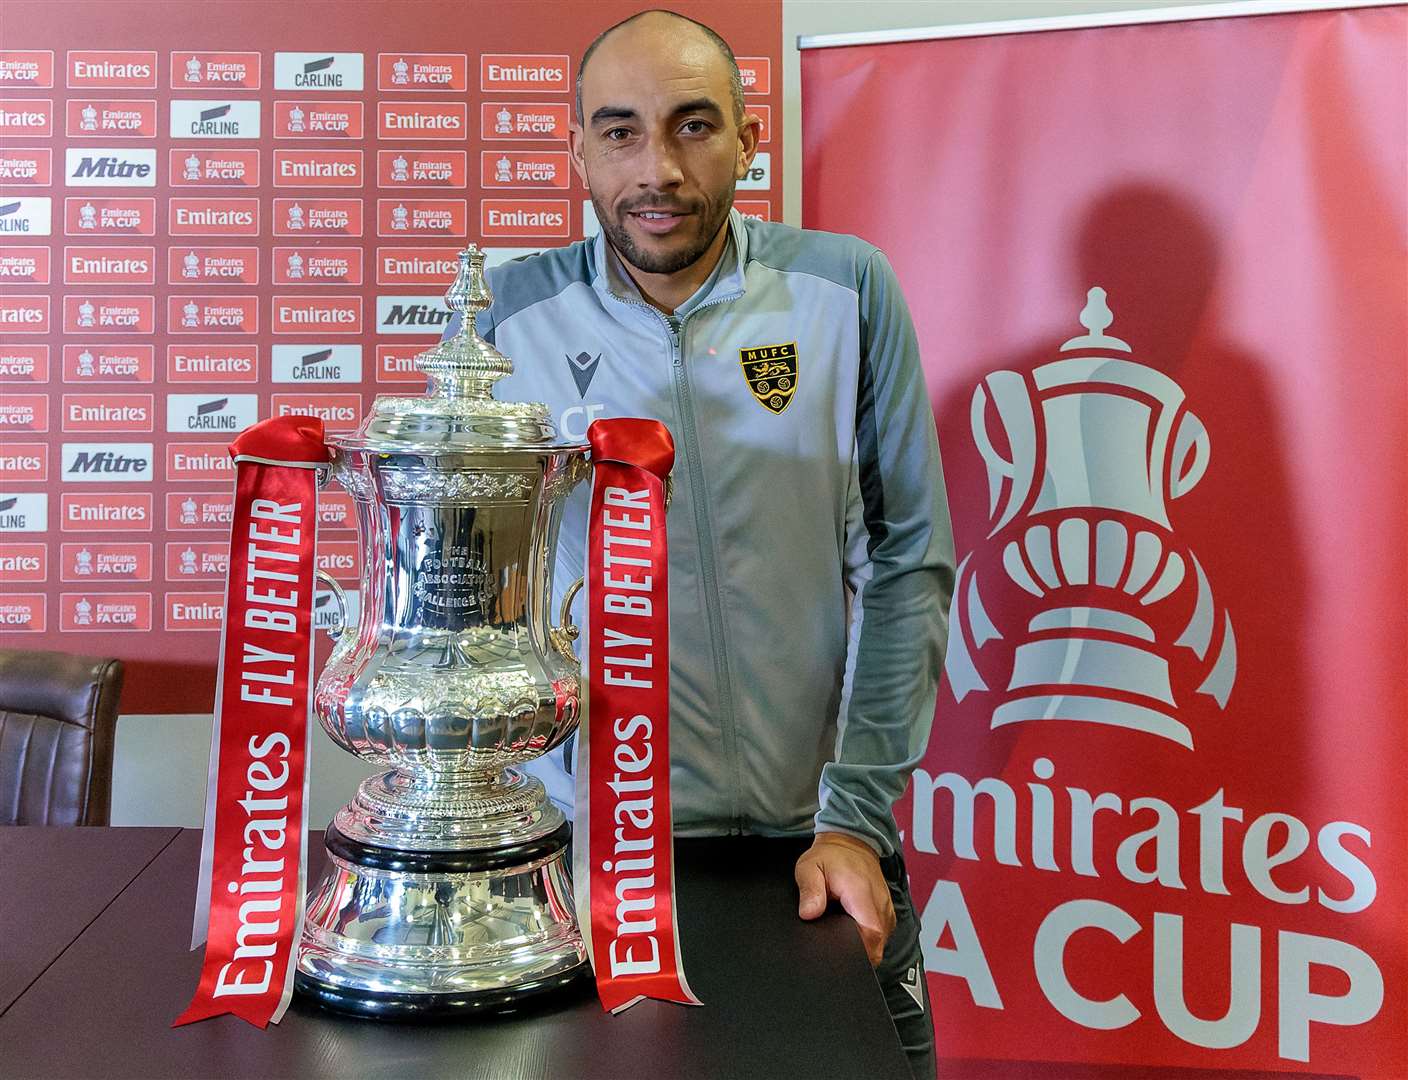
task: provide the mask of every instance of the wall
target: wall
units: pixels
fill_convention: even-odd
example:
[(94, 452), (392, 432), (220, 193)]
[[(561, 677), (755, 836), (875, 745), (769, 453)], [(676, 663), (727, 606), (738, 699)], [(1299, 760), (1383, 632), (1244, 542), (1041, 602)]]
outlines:
[[(800, 55), (796, 45), (798, 36), (910, 27), (918, 27), (1204, 4), (1207, 0), (1167, 0), (1162, 4), (1139, 0), (845, 0), (783, 0), (783, 45), (784, 217), (788, 223), (801, 224)], [(197, 827), (202, 823), (206, 767), (212, 721), (209, 715), (129, 715), (120, 720), (116, 745), (112, 820), (115, 825), (176, 825)], [(320, 728), (314, 728), (310, 793), (310, 821), (313, 828), (323, 828), (335, 810), (351, 797), (357, 781), (372, 771), (333, 745)]]

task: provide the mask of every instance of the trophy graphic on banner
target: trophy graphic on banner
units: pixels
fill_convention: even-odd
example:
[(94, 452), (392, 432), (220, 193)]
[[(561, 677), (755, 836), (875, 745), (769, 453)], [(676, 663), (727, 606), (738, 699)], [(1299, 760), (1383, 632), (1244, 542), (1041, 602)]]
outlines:
[[(1225, 708), (1236, 674), (1236, 646), (1229, 616), (1217, 611), (1207, 575), (1195, 555), (1174, 535), (1166, 505), (1193, 490), (1208, 468), (1211, 441), (1200, 419), (1185, 407), (1183, 390), (1162, 372), (1130, 358), (1131, 345), (1106, 333), (1113, 320), (1103, 288), (1090, 288), (1080, 320), (1087, 332), (1062, 344), (1062, 358), (1042, 365), (1028, 376), (1007, 370), (990, 373), (975, 390), (971, 410), (972, 433), (989, 478), (989, 543), (964, 556), (957, 571), (946, 672), (956, 701), (976, 692), (992, 692), (990, 665), (979, 666), (984, 648), (1001, 639), (1015, 646), (1010, 674), (991, 715), (991, 727), (1038, 720), (1077, 720), (1148, 732), (1193, 748), (1192, 732), (1179, 716), (1169, 668), (1177, 649), (1189, 650), (1203, 668), (1197, 691)], [(1180, 631), (1164, 640), (1156, 614), (1176, 598), (1192, 611)], [(1018, 609), (1025, 626), (1004, 625)]]

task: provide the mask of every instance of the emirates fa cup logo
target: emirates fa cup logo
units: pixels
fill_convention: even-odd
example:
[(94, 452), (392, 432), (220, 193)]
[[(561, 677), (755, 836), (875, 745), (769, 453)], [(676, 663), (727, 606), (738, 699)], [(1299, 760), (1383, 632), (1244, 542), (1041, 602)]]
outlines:
[(512, 115), (506, 107), (501, 107), (496, 113), (494, 129), (496, 134), (503, 135), (507, 135), (512, 133)]
[(295, 133), (301, 133), (305, 131), (305, 113), (296, 103), (290, 111), (288, 118), (288, 131)]
[(79, 210), (79, 227), (83, 229), (92, 229), (96, 228), (96, 208), (90, 203), (85, 203)]
[(404, 58), (400, 58), (393, 63), (393, 72), (392, 81), (393, 85), (402, 86), (409, 84), (408, 65)]
[(202, 76), (201, 60), (193, 56), (187, 59), (185, 66), (185, 81), (189, 83), (200, 83)]
[(956, 701), (976, 693), (994, 694), (991, 728), (1028, 721), (1063, 720), (1109, 725), (1158, 735), (1192, 749), (1193, 735), (1178, 713), (1191, 694), (1205, 694), (1225, 709), (1236, 676), (1236, 646), (1229, 614), (1217, 609), (1207, 575), (1195, 554), (1175, 535), (1166, 507), (1198, 485), (1210, 462), (1210, 437), (1175, 381), (1131, 357), (1131, 345), (1105, 333), (1113, 321), (1103, 288), (1091, 288), (1080, 320), (1087, 332), (1061, 345), (1061, 356), (1027, 374), (1006, 370), (990, 373), (975, 390), (970, 410), (973, 438), (988, 473), (990, 530), (984, 543), (965, 555), (957, 569), (946, 671)]
[(95, 326), (95, 308), (91, 301), (84, 299), (78, 307), (77, 326), (84, 328), (91, 328)]
[(185, 159), (184, 163), (183, 178), (188, 181), (197, 181), (201, 179), (201, 160), (196, 154), (192, 153)]
[(81, 111), (80, 130), (87, 132), (95, 132), (97, 129), (97, 110), (91, 103), (85, 105)]
[(392, 160), (392, 180), (395, 182), (404, 182), (409, 179), (408, 166), (408, 161), (400, 153)]

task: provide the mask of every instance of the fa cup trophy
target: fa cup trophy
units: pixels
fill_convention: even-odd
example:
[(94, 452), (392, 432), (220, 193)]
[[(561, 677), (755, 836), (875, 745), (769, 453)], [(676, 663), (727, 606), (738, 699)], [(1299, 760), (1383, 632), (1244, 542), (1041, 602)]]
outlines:
[[(587, 444), (558, 440), (544, 405), (496, 400), (490, 390), (513, 364), (477, 334), (474, 315), (490, 306), (481, 253), (473, 246), (464, 252), (447, 302), (461, 317), (460, 333), (415, 358), (430, 383), (423, 397), (380, 397), (358, 432), (330, 438), (332, 476), (354, 499), (363, 554), (359, 616), (336, 631), (338, 643), (313, 692), (316, 717), (337, 745), (385, 770), (365, 781), (326, 831), (329, 870), (309, 896), (295, 983), (297, 990), (334, 1009), (381, 1017), (411, 1017), (506, 1006), (563, 986), (586, 970), (587, 953), (574, 915), (565, 856), (571, 828), (538, 781), (514, 769), (566, 740), (578, 723), (578, 673), (568, 609), (577, 587), (569, 589), (556, 624), (550, 612), (555, 549), (565, 498), (588, 473)], [(337, 583), (322, 575), (346, 613)]]

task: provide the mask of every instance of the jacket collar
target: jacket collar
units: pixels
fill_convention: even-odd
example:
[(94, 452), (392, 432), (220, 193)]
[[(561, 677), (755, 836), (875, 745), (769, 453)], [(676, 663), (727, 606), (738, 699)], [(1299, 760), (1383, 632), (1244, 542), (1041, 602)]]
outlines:
[[(736, 297), (745, 293), (745, 273), (748, 245), (747, 231), (741, 212), (732, 208), (728, 219), (729, 239), (721, 256), (720, 264), (696, 294), (688, 299), (680, 308), (685, 314), (709, 302)], [(604, 233), (599, 232), (593, 240), (593, 258), (594, 272), (592, 286), (598, 294), (624, 301), (643, 302), (637, 287), (621, 265), (619, 257), (607, 241)]]

